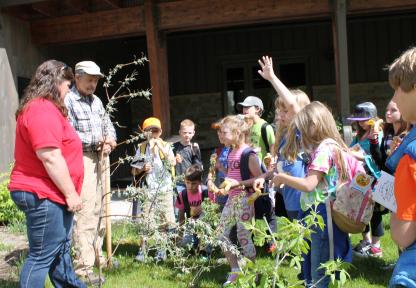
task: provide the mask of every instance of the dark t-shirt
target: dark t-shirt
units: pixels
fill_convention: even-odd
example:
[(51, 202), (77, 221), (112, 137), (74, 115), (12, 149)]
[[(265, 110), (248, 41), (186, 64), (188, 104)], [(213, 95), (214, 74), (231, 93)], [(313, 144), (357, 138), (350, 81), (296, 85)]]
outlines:
[(192, 143), (189, 145), (184, 146), (178, 141), (173, 144), (173, 149), (174, 155), (180, 154), (182, 161), (181, 163), (177, 163), (175, 167), (177, 176), (182, 175), (184, 174), (187, 168), (194, 164), (202, 165), (201, 157), (201, 153), (199, 147), (196, 143)]

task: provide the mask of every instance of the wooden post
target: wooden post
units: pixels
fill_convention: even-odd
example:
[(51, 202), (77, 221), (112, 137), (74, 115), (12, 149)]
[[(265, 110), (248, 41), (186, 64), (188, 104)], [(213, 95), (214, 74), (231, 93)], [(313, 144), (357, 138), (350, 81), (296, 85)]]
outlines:
[(332, 7), (332, 19), (333, 41), (335, 60), (336, 84), (337, 110), (341, 118), (343, 126), (343, 131), (344, 140), (348, 145), (351, 143), (352, 135), (352, 131), (350, 123), (347, 122), (345, 118), (350, 113), (350, 108), (348, 64), (347, 33), (347, 23), (346, 18), (347, 4), (347, 0), (329, 0)]
[(158, 26), (156, 14), (156, 4), (151, 0), (145, 0), (144, 5), (145, 23), (146, 31), (147, 47), (149, 59), (152, 99), (153, 115), (161, 120), (163, 130), (165, 137), (171, 135), (170, 116), (169, 88), (168, 73), (167, 53), (166, 44), (166, 34), (158, 30)]
[(347, 10), (347, 0), (329, 0), (333, 10), (332, 19), (333, 41), (335, 60), (336, 84), (337, 110), (342, 119), (349, 114), (350, 108), (349, 86), (348, 63), (347, 34), (346, 12)]

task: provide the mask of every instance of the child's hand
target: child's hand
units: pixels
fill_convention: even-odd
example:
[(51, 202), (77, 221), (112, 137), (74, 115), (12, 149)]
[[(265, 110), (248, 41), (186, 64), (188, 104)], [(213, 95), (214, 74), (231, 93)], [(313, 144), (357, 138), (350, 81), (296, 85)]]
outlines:
[(143, 168), (144, 172), (147, 174), (151, 173), (152, 169), (152, 167), (150, 163), (146, 163)]
[(263, 70), (258, 70), (258, 73), (266, 80), (271, 81), (272, 78), (276, 76), (275, 75), (273, 68), (273, 65), (272, 58), (267, 56), (263, 56), (262, 59), (259, 59), (258, 62), (260, 65), (262, 69)]
[(373, 128), (375, 127), (371, 127), (368, 135), (368, 139), (373, 140), (378, 139), (379, 131), (375, 129)]
[(281, 189), (282, 187), (283, 189), (284, 183), (281, 181), (280, 174), (277, 174), (273, 177), (272, 181), (276, 188), (277, 187)]
[(253, 188), (256, 189), (262, 189), (264, 187), (265, 179), (263, 178), (258, 178), (254, 180), (253, 184)]
[(178, 154), (180, 153), (176, 154), (176, 162), (178, 163), (182, 163), (182, 158), (180, 154)]

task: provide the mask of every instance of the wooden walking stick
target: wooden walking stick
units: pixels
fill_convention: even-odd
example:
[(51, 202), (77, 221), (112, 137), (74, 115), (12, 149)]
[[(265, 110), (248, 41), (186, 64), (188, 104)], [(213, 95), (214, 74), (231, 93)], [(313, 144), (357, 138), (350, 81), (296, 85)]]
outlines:
[(105, 180), (104, 191), (105, 195), (104, 199), (105, 203), (105, 208), (106, 230), (106, 241), (107, 261), (107, 266), (108, 268), (112, 268), (112, 241), (111, 234), (112, 236), (111, 229), (111, 210), (110, 206), (111, 200), (110, 173), (109, 156), (105, 156), (105, 158), (103, 162), (105, 167), (104, 174)]

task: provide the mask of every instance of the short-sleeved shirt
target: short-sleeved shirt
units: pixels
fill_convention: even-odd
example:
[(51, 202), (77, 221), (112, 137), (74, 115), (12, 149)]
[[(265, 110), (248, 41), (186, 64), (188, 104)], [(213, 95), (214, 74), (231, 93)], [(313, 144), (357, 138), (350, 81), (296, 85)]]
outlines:
[(66, 204), (65, 197), (52, 181), (42, 163), (36, 154), (37, 150), (51, 147), (60, 149), (63, 157), (65, 160), (73, 183), (78, 194), (80, 194), (82, 186), (84, 172), (82, 148), (81, 142), (74, 129), (58, 109), (51, 101), (44, 99), (35, 99), (28, 103), (23, 112), (19, 115), (16, 125), (15, 161), (11, 176), (9, 190), (14, 191), (20, 190), (34, 193), (41, 199), (46, 198), (54, 202), (61, 204)]
[(323, 178), (312, 192), (302, 192), (301, 197), (301, 208), (305, 210), (312, 205), (316, 201), (320, 203), (325, 201), (328, 197), (335, 198), (335, 191), (337, 186), (341, 183), (339, 167), (336, 163), (333, 152), (334, 146), (333, 140), (327, 139), (323, 141), (311, 155), (310, 163), (308, 167), (308, 172), (312, 170), (322, 172), (323, 174)]
[(409, 156), (410, 155), (405, 154), (400, 160), (395, 173), (394, 191), (397, 204), (397, 215), (398, 219), (406, 221), (416, 221), (416, 161)]
[[(296, 177), (304, 178), (306, 173), (306, 160), (302, 159), (304, 158), (303, 153), (300, 153), (296, 160), (292, 162), (287, 160), (279, 153), (279, 157), (278, 157), (277, 161), (281, 163), (282, 170), (289, 175)], [(291, 187), (287, 185), (284, 185), (282, 192), (284, 200), (284, 204), (287, 211), (298, 211), (301, 209), (300, 204), (300, 197), (302, 192)], [(278, 147), (283, 147), (286, 141), (284, 137)]]
[[(184, 193), (187, 193), (189, 205), (191, 207), (200, 207), (202, 204), (202, 191), (201, 184), (198, 188), (198, 192), (196, 193), (189, 193), (186, 189), (182, 192)], [(176, 199), (175, 206), (177, 208), (181, 211), (184, 211), (185, 209), (184, 202), (182, 197), (182, 193), (179, 193)]]
[(181, 163), (176, 163), (175, 170), (176, 170), (176, 174), (177, 176), (185, 174), (186, 169), (190, 167), (191, 165), (196, 164), (201, 165), (202, 168), (202, 166), (201, 153), (199, 147), (196, 143), (192, 143), (188, 145), (184, 145), (180, 142), (178, 141), (173, 144), (173, 152), (176, 156), (176, 154), (180, 154), (182, 161)]
[[(161, 158), (159, 151), (157, 147), (155, 147), (155, 150), (150, 149), (150, 146), (147, 141), (140, 144), (137, 150), (134, 158), (132, 162), (140, 162), (144, 166), (145, 163), (150, 163), (152, 167), (151, 173), (146, 174), (146, 187), (153, 193), (168, 191), (173, 190), (173, 185), (172, 174), (166, 162), (169, 159), (174, 157), (171, 145), (165, 142), (166, 148), (168, 148), (168, 154), (163, 161)], [(146, 145), (144, 154), (142, 156), (140, 146), (142, 145)], [(141, 169), (142, 167), (132, 166)]]
[[(266, 151), (266, 147), (261, 134), (261, 128), (264, 123), (268, 123), (265, 120), (262, 119), (253, 125), (251, 129), (250, 140), (253, 147), (257, 147), (261, 149), (257, 152), (258, 157), (262, 162), (263, 159), (269, 151)], [(271, 147), (275, 142), (275, 136), (272, 125), (267, 125), (266, 130), (266, 134), (269, 147)]]

